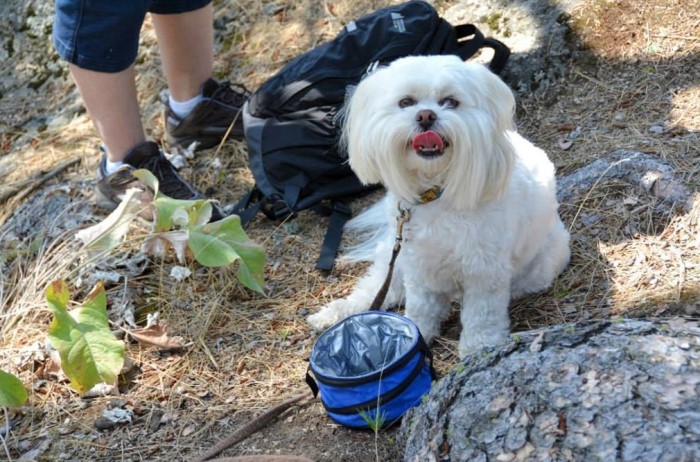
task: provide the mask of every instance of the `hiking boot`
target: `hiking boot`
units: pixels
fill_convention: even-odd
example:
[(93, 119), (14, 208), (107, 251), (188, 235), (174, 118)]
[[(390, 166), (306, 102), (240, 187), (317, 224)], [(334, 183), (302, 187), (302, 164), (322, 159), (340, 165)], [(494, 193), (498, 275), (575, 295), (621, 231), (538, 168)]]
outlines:
[[(137, 169), (147, 169), (159, 180), (159, 191), (170, 198), (189, 200), (204, 199), (205, 197), (192, 186), (179, 176), (174, 166), (166, 158), (155, 142), (144, 142), (132, 148), (123, 159), (124, 165), (111, 174), (106, 174), (106, 155), (103, 155), (98, 168), (98, 179), (96, 187), (96, 203), (99, 208), (110, 211), (117, 207), (125, 195), (127, 189), (141, 184), (137, 178), (133, 176), (132, 172)], [(217, 221), (223, 218), (220, 210), (212, 203), (212, 216), (210, 221)]]
[(242, 113), (242, 107), (251, 94), (244, 86), (227, 82), (218, 82), (210, 78), (203, 84), (201, 93), (204, 98), (192, 111), (189, 115), (183, 118), (178, 117), (171, 109), (168, 102), (167, 92), (164, 92), (162, 98), (165, 105), (164, 114), (166, 129), (166, 139), (170, 145), (186, 148), (193, 142), (198, 142), (197, 149), (205, 149), (218, 145), (229, 130), (228, 139), (242, 140), (244, 136)]

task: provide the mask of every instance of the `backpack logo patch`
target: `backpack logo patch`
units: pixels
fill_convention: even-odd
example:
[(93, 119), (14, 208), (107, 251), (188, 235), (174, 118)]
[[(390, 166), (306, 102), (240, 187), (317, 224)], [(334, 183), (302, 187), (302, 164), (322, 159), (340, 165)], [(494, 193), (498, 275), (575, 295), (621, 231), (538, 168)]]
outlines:
[(392, 20), (394, 28), (399, 32), (401, 33), (406, 32), (406, 29), (404, 21), (404, 17), (399, 13), (392, 12), (391, 15)]

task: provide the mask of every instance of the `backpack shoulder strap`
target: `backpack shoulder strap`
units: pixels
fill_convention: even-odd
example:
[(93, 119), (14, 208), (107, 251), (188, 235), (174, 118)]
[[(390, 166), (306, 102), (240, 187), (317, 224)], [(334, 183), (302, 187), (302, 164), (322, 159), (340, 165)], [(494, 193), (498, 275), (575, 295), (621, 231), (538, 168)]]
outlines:
[(265, 201), (263, 196), (257, 185), (254, 185), (234, 206), (231, 213), (239, 216), (241, 220), (241, 224), (244, 228), (263, 207)]
[[(352, 215), (350, 208), (345, 199), (335, 199), (332, 203), (332, 209), (330, 213), (329, 224), (325, 234), (320, 253), (316, 263), (316, 269), (323, 271), (331, 271), (340, 245), (345, 223), (350, 219)], [(270, 206), (269, 202), (256, 186), (253, 186), (239, 202), (234, 207), (232, 213), (239, 216), (243, 227), (245, 227), (255, 216), (261, 209), (270, 218), (280, 218), (280, 216), (274, 216), (274, 211), (267, 211)]]
[(333, 209), (331, 213), (328, 227), (321, 248), (320, 255), (316, 263), (316, 269), (323, 271), (329, 271), (331, 270), (339, 248), (345, 223), (351, 218), (351, 210), (346, 201), (342, 200), (334, 200), (332, 206)]

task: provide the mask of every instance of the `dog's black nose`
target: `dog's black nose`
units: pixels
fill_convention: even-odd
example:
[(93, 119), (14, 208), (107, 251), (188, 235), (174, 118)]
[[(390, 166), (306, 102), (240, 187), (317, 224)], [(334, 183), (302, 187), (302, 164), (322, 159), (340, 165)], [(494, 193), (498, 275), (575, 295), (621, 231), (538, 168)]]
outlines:
[(427, 130), (432, 127), (435, 122), (437, 118), (437, 114), (431, 110), (425, 109), (423, 110), (419, 110), (416, 115), (416, 120), (422, 129)]

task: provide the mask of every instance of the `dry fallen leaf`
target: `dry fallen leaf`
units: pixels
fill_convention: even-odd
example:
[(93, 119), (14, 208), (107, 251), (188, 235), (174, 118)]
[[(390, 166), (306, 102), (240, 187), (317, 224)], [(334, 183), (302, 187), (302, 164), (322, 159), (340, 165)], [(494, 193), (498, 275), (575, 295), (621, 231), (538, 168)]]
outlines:
[(194, 424), (190, 424), (192, 425), (189, 425), (183, 429), (182, 436), (185, 437), (190, 435), (196, 432), (197, 428), (198, 427)]
[(61, 359), (58, 351), (52, 349), (49, 355), (49, 359), (45, 365), (43, 371), (46, 376), (53, 376), (59, 378), (64, 378), (65, 376), (61, 368)]
[(161, 350), (176, 350), (188, 347), (180, 337), (170, 337), (167, 331), (167, 325), (157, 322), (147, 327), (133, 330), (128, 332), (136, 341), (143, 345), (154, 346)]

